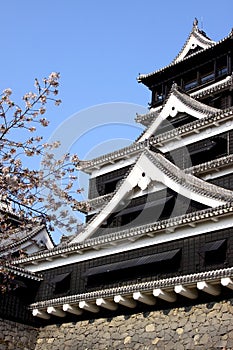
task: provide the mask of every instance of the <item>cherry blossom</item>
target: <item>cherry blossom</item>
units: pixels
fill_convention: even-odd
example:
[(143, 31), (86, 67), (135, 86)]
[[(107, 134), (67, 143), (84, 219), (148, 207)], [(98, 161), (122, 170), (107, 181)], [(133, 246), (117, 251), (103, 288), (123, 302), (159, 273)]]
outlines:
[[(77, 196), (82, 190), (77, 188), (76, 165), (80, 162), (77, 155), (64, 154), (59, 160), (54, 157), (53, 150), (60, 146), (59, 139), (51, 144), (43, 141), (43, 135), (30, 136), (39, 133), (41, 127), (47, 127), (49, 124), (49, 120), (40, 116), (45, 114), (48, 103), (60, 104), (61, 100), (53, 97), (58, 95), (59, 79), (59, 73), (53, 72), (41, 82), (35, 78), (35, 91), (31, 91), (25, 94), (22, 98), (24, 106), (18, 105), (9, 98), (14, 94), (10, 88), (5, 89), (0, 96), (0, 164), (1, 168), (0, 177), (0, 204), (4, 202), (8, 209), (4, 212), (0, 210), (1, 220), (0, 233), (5, 237), (9, 236), (16, 229), (20, 229), (20, 226), (25, 227), (25, 223), (34, 222), (40, 222), (41, 218), (46, 218), (49, 228), (58, 227), (62, 227), (69, 231), (74, 227), (78, 226), (77, 221), (69, 216), (68, 211), (62, 210), (59, 214), (54, 215), (51, 209), (56, 210), (60, 208), (64, 203), (68, 203), (71, 207), (82, 208)], [(27, 165), (27, 161), (28, 157), (43, 157), (43, 170), (39, 169), (33, 169)], [(13, 227), (9, 217), (13, 211), (19, 218), (17, 227)], [(44, 196), (43, 191), (44, 187), (50, 192)]]

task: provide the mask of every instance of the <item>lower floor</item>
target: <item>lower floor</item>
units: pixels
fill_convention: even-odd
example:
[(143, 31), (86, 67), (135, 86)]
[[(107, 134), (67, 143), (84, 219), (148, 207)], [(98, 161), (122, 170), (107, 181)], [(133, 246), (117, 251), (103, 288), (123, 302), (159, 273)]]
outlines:
[(130, 350), (144, 349), (151, 350), (175, 350), (183, 349), (206, 350), (217, 349), (228, 350), (233, 349), (233, 299), (227, 300), (174, 308), (170, 308), (165, 310), (149, 311), (132, 314), (125, 314), (110, 318), (104, 318), (92, 319), (75, 322), (49, 325), (41, 328), (35, 328), (9, 321), (0, 320), (0, 350), (6, 350), (10, 349), (15, 350), (59, 350), (121, 350), (119, 349)]

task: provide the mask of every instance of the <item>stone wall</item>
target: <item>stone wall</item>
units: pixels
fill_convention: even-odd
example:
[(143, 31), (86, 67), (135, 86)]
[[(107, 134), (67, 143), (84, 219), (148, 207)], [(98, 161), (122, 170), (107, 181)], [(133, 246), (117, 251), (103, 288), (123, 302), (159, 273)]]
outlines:
[(219, 349), (226, 350), (233, 349), (233, 308), (232, 301), (198, 305), (187, 308), (175, 308), (167, 310), (144, 313), (140, 313), (128, 316), (118, 316), (114, 318), (108, 319), (103, 318), (89, 321), (82, 321), (75, 323), (68, 323), (60, 325), (51, 325), (41, 329), (39, 333), (35, 350), (114, 350), (118, 350), (122, 349), (127, 350), (156, 350), (185, 350), (189, 349), (200, 350), (214, 350)]
[(174, 308), (168, 310), (134, 314), (129, 316), (119, 316), (109, 319), (99, 318), (101, 319), (80, 321), (75, 323), (66, 323), (59, 325), (49, 325), (39, 330), (30, 326), (0, 319), (0, 350), (111, 350), (157, 350), (208, 350), (233, 350), (233, 299), (231, 301), (207, 304), (202, 304), (186, 308)]
[(33, 350), (35, 349), (38, 332), (38, 329), (33, 328), (33, 327), (6, 320), (0, 319), (0, 350)]

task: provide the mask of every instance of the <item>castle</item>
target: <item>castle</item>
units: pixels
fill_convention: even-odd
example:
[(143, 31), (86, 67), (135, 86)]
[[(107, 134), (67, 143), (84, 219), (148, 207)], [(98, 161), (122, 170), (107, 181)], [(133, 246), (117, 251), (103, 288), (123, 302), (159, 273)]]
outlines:
[(131, 145), (91, 160), (80, 162), (79, 170), (89, 174), (89, 198), (85, 206), (86, 222), (82, 231), (52, 249), (46, 249), (12, 261), (12, 269), (20, 271), (24, 286), (15, 291), (17, 298), (10, 296), (10, 310), (1, 309), (2, 317), (28, 324), (44, 327), (60, 324), (106, 319), (184, 307), (225, 302), (229, 305), (232, 297), (233, 281), (233, 176), (232, 172), (233, 162), (233, 51), (233, 32), (218, 42), (213, 41), (198, 26), (198, 22), (195, 18), (192, 29), (182, 49), (169, 65), (151, 73), (138, 75), (138, 82), (145, 85), (151, 92), (150, 108), (147, 114), (136, 116), (135, 122), (143, 124), (144, 130)]

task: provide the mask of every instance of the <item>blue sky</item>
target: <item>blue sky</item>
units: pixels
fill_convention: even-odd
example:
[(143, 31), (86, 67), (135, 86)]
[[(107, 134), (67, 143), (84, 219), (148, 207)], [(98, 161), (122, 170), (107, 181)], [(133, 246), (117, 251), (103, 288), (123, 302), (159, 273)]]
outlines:
[[(191, 30), (194, 18), (198, 18), (200, 27), (214, 40), (219, 40), (229, 34), (233, 25), (233, 0), (222, 0), (218, 3), (212, 0), (175, 0), (160, 1), (152, 0), (43, 0), (38, 1), (24, 0), (9, 0), (1, 3), (0, 33), (1, 39), (0, 91), (8, 87), (12, 88), (14, 92), (13, 98), (18, 101), (24, 93), (32, 90), (35, 76), (40, 80), (54, 70), (61, 73), (60, 97), (63, 101), (60, 107), (50, 107), (46, 116), (50, 121), (49, 128), (43, 129), (46, 140), (53, 134), (62, 134), (64, 124), (69, 119), (71, 127), (77, 129), (77, 138), (84, 133), (86, 138), (82, 137), (80, 143), (74, 143), (73, 149), (82, 158), (88, 155), (94, 156), (95, 142), (98, 147), (104, 145), (101, 152), (110, 151), (114, 146), (118, 148), (134, 139), (140, 130), (132, 126), (136, 109), (140, 113), (147, 110), (147, 105), (150, 100), (150, 94), (146, 87), (138, 83), (136, 79), (139, 73), (149, 73), (170, 63), (182, 47)], [(127, 115), (124, 120), (131, 126), (123, 132), (123, 119), (116, 125), (119, 113), (112, 116), (112, 106), (95, 114), (91, 113), (88, 117), (85, 113), (79, 112), (97, 105), (112, 103), (113, 102), (122, 103), (132, 115)], [(106, 129), (99, 127), (109, 119), (113, 126)], [(86, 123), (89, 117), (93, 119), (90, 124)], [(91, 133), (84, 132), (91, 128)], [(93, 135), (93, 127), (97, 131)]]
[(47, 116), (51, 121), (48, 134), (63, 120), (80, 110), (98, 104), (109, 102), (124, 102), (135, 103), (146, 106), (149, 101), (149, 91), (142, 85), (137, 83), (136, 78), (139, 73), (148, 73), (169, 63), (176, 55), (181, 48), (191, 29), (194, 17), (199, 18), (199, 24), (213, 40), (219, 40), (228, 34), (233, 26), (233, 0), (223, 0), (219, 3), (209, 0), (197, 0), (193, 1), (181, 0), (174, 1), (136, 0), (42, 0), (38, 1), (24, 0), (9, 0), (1, 3), (1, 19), (0, 23), (1, 43), (0, 90), (10, 86), (15, 92), (14, 96), (18, 98), (25, 92), (32, 89), (34, 78), (42, 78), (52, 71), (59, 71), (61, 75), (60, 97), (64, 103), (58, 108), (51, 110), (51, 114)]

